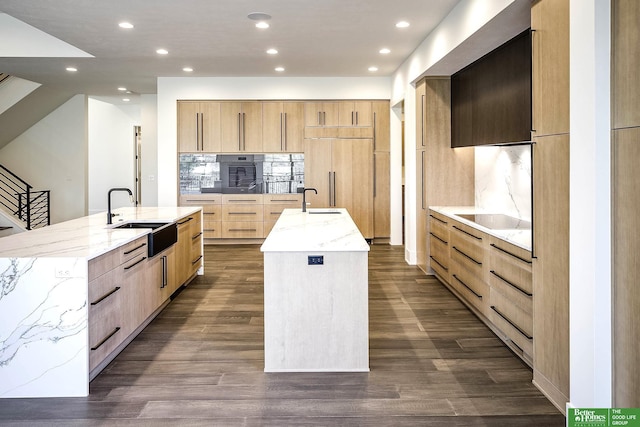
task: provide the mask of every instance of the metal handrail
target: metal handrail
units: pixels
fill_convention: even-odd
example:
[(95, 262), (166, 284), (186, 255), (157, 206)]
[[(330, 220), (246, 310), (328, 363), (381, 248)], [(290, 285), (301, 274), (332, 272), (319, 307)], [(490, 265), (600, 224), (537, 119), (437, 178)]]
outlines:
[(32, 191), (32, 186), (2, 165), (0, 165), (0, 204), (6, 208), (16, 217), (20, 220), (25, 223), (26, 229), (29, 230), (50, 225), (50, 190), (38, 191)]

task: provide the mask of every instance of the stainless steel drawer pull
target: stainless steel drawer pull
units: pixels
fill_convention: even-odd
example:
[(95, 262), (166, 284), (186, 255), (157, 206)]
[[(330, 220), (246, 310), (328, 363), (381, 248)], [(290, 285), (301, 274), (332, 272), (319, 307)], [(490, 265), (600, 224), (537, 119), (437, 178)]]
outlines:
[(246, 229), (238, 228), (240, 229), (228, 229), (230, 230), (228, 231), (237, 232), (247, 231), (254, 232), (258, 230), (254, 228)]
[(453, 274), (452, 277), (476, 296), (477, 298), (482, 299), (482, 295), (481, 295), (476, 292), (459, 278), (457, 275)]
[(502, 281), (511, 286), (528, 297), (532, 297), (533, 294), (525, 290), (519, 286), (510, 281), (494, 271), (495, 270), (490, 270), (490, 273), (498, 278)]
[(256, 212), (229, 212), (229, 215), (255, 215), (258, 213)]
[(146, 243), (144, 243), (128, 251), (125, 251), (124, 254), (127, 255), (134, 252), (139, 249), (144, 247), (145, 245), (146, 247)]
[(446, 245), (448, 245), (448, 242), (436, 235), (432, 232), (428, 233), (435, 238)]
[(457, 252), (459, 253), (473, 262), (478, 265), (482, 265), (482, 262), (480, 262), (476, 260), (462, 251), (460, 250), (455, 246), (451, 247)]
[(294, 199), (270, 199), (271, 202), (275, 202), (279, 203), (286, 202), (297, 202), (300, 200)]
[(528, 334), (523, 330), (516, 324), (506, 316), (493, 306), (491, 306), (492, 311), (493, 310), (502, 318), (507, 322), (521, 334), (529, 340), (533, 340), (533, 337)]
[(193, 262), (192, 260), (192, 265), (194, 265), (200, 261), (203, 257), (202, 255), (198, 256)]
[(437, 217), (434, 217), (436, 216), (430, 214), (429, 216), (435, 220), (439, 222), (444, 224), (448, 224), (449, 223)]
[(521, 257), (492, 243), (491, 242), (490, 246), (508, 255), (528, 264), (532, 264), (532, 261)]
[(112, 337), (121, 329), (120, 327), (116, 327), (113, 331), (100, 341), (96, 346), (92, 347), (91, 348), (92, 351), (94, 351), (98, 349)]
[(237, 202), (243, 203), (241, 202), (250, 203), (257, 203), (257, 199), (243, 199), (237, 200), (231, 199), (227, 202), (239, 203)]
[(476, 239), (481, 241), (483, 239), (480, 237), (478, 237), (462, 229), (457, 227), (458, 226), (453, 225), (453, 228), (472, 237)]
[(132, 268), (138, 264), (146, 260), (146, 257), (144, 257), (139, 260), (131, 265), (124, 267), (124, 270), (128, 270)]
[(200, 232), (191, 238), (193, 239), (191, 240), (195, 240), (199, 238), (199, 237), (204, 233)]
[(448, 268), (446, 267), (437, 260), (432, 256), (430, 256), (430, 259), (436, 263), (439, 266), (446, 271), (448, 271)]
[(115, 287), (115, 288), (95, 301), (90, 303), (90, 305), (94, 306), (98, 304), (107, 298), (112, 295), (116, 292), (122, 288), (120, 287)]

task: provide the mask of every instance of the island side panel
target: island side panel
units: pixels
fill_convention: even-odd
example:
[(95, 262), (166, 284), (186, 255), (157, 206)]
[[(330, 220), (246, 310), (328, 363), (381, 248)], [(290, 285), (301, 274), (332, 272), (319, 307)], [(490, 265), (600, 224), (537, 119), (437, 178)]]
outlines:
[[(368, 252), (264, 252), (265, 354), (265, 372), (330, 372), (369, 371), (368, 320)], [(324, 265), (308, 265), (309, 255), (323, 255)]]
[(88, 364), (87, 261), (83, 258), (0, 258), (0, 398), (23, 397), (87, 396), (89, 391)]

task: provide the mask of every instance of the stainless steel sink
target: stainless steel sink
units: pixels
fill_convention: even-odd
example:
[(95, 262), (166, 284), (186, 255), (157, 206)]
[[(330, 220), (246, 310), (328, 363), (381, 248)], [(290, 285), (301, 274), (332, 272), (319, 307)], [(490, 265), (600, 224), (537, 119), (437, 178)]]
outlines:
[(119, 229), (123, 228), (136, 229), (150, 229), (153, 231), (148, 234), (148, 256), (150, 258), (168, 248), (177, 242), (177, 224), (174, 222), (159, 222), (129, 221), (113, 227)]

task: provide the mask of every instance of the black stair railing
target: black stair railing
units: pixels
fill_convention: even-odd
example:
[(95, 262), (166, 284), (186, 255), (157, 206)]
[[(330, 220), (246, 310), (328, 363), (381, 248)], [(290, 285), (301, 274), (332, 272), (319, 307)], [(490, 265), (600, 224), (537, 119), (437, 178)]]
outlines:
[(0, 204), (25, 224), (26, 229), (30, 230), (50, 225), (50, 191), (33, 191), (32, 186), (2, 165), (0, 165)]

